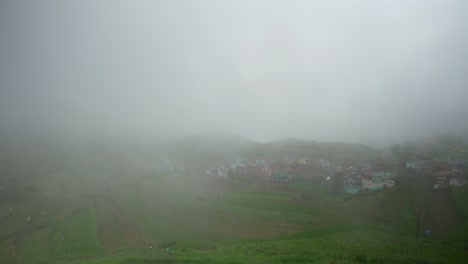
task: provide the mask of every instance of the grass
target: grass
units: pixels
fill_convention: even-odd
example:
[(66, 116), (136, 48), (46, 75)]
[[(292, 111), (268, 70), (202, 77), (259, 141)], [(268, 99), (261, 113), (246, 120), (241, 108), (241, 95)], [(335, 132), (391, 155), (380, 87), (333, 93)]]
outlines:
[(120, 195), (116, 198), (136, 222), (147, 239), (156, 243), (170, 239), (185, 240), (214, 240), (248, 237), (258, 235), (263, 236), (270, 231), (283, 226), (286, 232), (289, 226), (310, 221), (314, 215), (314, 210), (312, 206), (304, 204), (291, 205), (293, 198), (291, 194), (283, 192), (226, 191), (219, 199), (216, 191), (209, 194), (205, 191), (208, 187), (202, 187), (199, 191), (196, 186), (192, 189), (167, 192), (168, 188), (174, 190), (177, 183), (162, 181), (149, 185), (128, 186), (125, 190), (119, 191)]
[(52, 229), (50, 241), (52, 254), (56, 256), (65, 257), (87, 256), (99, 254), (104, 252), (100, 245), (97, 235), (97, 229), (95, 217), (95, 213), (92, 207), (84, 207), (67, 219), (56, 224)]
[[(75, 259), (69, 263), (104, 263), (108, 264), (139, 263), (409, 263), (463, 263), (468, 255), (465, 250), (431, 240), (417, 242), (411, 237), (404, 236), (388, 231), (366, 226), (362, 226), (356, 229), (346, 229), (340, 228), (317, 233), (305, 232), (297, 237), (293, 237), (263, 240), (253, 240), (217, 243), (213, 242), (198, 243), (194, 242), (179, 242), (172, 246), (168, 252), (163, 249), (126, 251), (125, 254), (118, 254), (92, 259), (83, 260)], [(366, 240), (365, 237), (373, 239)]]
[(457, 209), (464, 219), (464, 223), (460, 226), (455, 229), (451, 234), (451, 238), (462, 243), (468, 248), (468, 203), (467, 205), (468, 198), (468, 186), (464, 186), (460, 186), (452, 189), (452, 195), (454, 203)]
[(50, 242), (52, 237), (52, 227), (48, 227), (39, 230), (35, 232), (28, 236), (21, 242), (20, 251), (21, 256), (25, 259), (27, 263), (39, 263), (47, 260), (53, 257), (51, 246), (52, 246)]
[[(198, 226), (192, 223), (193, 218), (198, 218), (199, 213), (211, 220), (213, 215), (205, 214), (202, 208), (200, 213), (195, 206), (194, 208), (192, 199), (181, 198), (179, 194), (158, 194), (158, 189), (154, 191), (146, 192), (140, 189), (141, 185), (128, 189), (116, 197), (119, 202), (125, 209), (133, 220), (138, 226), (141, 232), (146, 239), (155, 244), (163, 241), (174, 240), (198, 238), (213, 239), (219, 239), (220, 235), (210, 232), (209, 228), (205, 228), (202, 226)], [(185, 200), (189, 203), (184, 204)], [(210, 220), (205, 222), (209, 224)]]
[(6, 240), (4, 240), (0, 242), (0, 263), (17, 263), (17, 259), (13, 256), (12, 251), (12, 241)]
[[(18, 261), (11, 255), (11, 241), (18, 239), (18, 252), (26, 263), (97, 263), (101, 264), (150, 263), (462, 263), (468, 256), (464, 249), (468, 231), (466, 224), (457, 228), (452, 240), (422, 237), (416, 242), (415, 237), (417, 219), (413, 209), (418, 194), (385, 191), (347, 198), (331, 196), (326, 187), (296, 183), (275, 188), (257, 190), (253, 184), (242, 188), (230, 188), (225, 185), (179, 175), (144, 173), (111, 188), (101, 194), (117, 202), (149, 243), (156, 246), (151, 249), (122, 248), (115, 252), (107, 252), (101, 247), (97, 234), (96, 214), (89, 198), (70, 197), (54, 203), (60, 197), (32, 196), (19, 201), (17, 211), (5, 213), (0, 228), (0, 234), (7, 235), (13, 231), (13, 236), (0, 241), (1, 249), (0, 263), (14, 263)], [(468, 217), (468, 188), (454, 188), (453, 197), (459, 211)], [(106, 172), (87, 173), (86, 179), (93, 184), (106, 180)], [(67, 172), (66, 177), (76, 182), (75, 176), (83, 172)], [(87, 183), (77, 186), (77, 190), (87, 191), (97, 187), (87, 187)], [(29, 214), (33, 220), (29, 224), (24, 221)], [(155, 181), (148, 184), (141, 184), (147, 181)], [(218, 197), (220, 190), (225, 193)], [(65, 184), (69, 189), (73, 184)]]

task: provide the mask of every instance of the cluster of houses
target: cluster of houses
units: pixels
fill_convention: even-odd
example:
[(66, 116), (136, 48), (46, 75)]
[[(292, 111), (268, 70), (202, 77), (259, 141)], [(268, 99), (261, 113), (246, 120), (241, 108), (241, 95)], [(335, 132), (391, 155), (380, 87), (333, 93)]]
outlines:
[(348, 193), (357, 193), (363, 191), (373, 191), (395, 186), (395, 173), (387, 172), (385, 170), (366, 163), (360, 163), (348, 166), (339, 166), (329, 161), (323, 159), (312, 161), (308, 158), (293, 159), (285, 157), (280, 159), (244, 159), (240, 158), (229, 164), (213, 164), (207, 169), (206, 173), (216, 178), (256, 179), (273, 183), (292, 183), (298, 180), (305, 182), (313, 182), (328, 185), (335, 181), (339, 181), (344, 191)]
[(406, 169), (412, 170), (416, 175), (425, 179), (429, 181), (433, 184), (434, 189), (446, 188), (450, 186), (458, 186), (463, 185), (467, 183), (464, 175), (464, 171), (468, 170), (468, 160), (462, 159), (453, 159), (449, 158), (446, 160), (441, 159), (427, 160), (414, 160), (406, 162)]
[[(306, 158), (295, 159), (287, 157), (281, 158), (238, 158), (232, 162), (209, 164), (183, 164), (169, 160), (162, 160), (155, 165), (155, 169), (169, 171), (183, 171), (196, 175), (203, 173), (213, 178), (220, 179), (253, 179), (270, 183), (292, 183), (299, 180), (305, 183), (317, 183), (323, 185), (337, 184), (340, 189), (347, 193), (353, 194), (361, 192), (374, 191), (395, 187), (396, 169), (390, 165), (378, 165), (366, 163), (339, 165), (323, 159), (313, 160)], [(419, 176), (435, 189), (466, 184), (465, 176), (468, 169), (468, 160), (458, 159), (411, 160), (406, 163), (406, 169), (412, 171), (412, 175)]]
[(388, 172), (385, 168), (377, 167), (367, 163), (360, 163), (344, 168), (341, 166), (336, 169), (335, 174), (337, 174), (344, 179), (344, 188), (347, 193), (356, 193), (368, 191), (374, 191), (381, 190), (385, 188), (390, 188), (395, 186), (395, 178), (396, 174), (392, 172)]
[(209, 167), (206, 174), (212, 175), (218, 178), (228, 178), (226, 177), (241, 179), (249, 179), (249, 178), (273, 182), (289, 183), (301, 176), (301, 172), (297, 165), (287, 158), (283, 160), (263, 159), (246, 159), (238, 158), (237, 160), (229, 164), (216, 164)]

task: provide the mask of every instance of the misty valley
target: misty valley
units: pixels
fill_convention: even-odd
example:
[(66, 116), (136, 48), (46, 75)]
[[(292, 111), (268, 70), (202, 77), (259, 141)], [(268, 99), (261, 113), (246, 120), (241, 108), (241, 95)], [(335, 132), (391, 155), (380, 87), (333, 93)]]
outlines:
[(119, 147), (111, 146), (64, 148), (60, 146), (24, 149), (10, 148), (1, 165), (0, 198), (1, 263), (364, 263), (463, 263), (467, 256), (468, 236), (466, 225), (468, 189), (467, 181), (468, 161), (463, 142), (444, 140), (420, 141), (378, 150), (364, 145), (341, 143), (327, 143), (290, 139), (280, 140), (262, 144), (238, 137), (223, 135), (198, 135), (151, 147)]
[(317, 1), (299, 0), (80, 0), (0, 0), (0, 264), (74, 264), (236, 263), (397, 264), (468, 264), (468, 0)]

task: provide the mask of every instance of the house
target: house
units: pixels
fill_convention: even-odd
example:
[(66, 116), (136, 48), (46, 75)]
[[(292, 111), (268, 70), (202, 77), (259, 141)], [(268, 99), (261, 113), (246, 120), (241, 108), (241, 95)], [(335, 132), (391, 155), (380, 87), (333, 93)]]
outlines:
[(319, 162), (321, 166), (323, 169), (328, 168), (332, 165), (331, 164), (330, 162), (326, 160), (320, 159)]
[(447, 178), (452, 175), (452, 171), (440, 171), (438, 172), (437, 173), (437, 177), (440, 177)]
[(255, 169), (255, 177), (260, 177), (264, 178), (269, 177), (272, 175), (269, 164), (264, 166), (256, 166)]
[(436, 183), (433, 189), (440, 189), (438, 188), (448, 187), (449, 183), (449, 180), (452, 175), (452, 172), (450, 171), (440, 171), (435, 174), (436, 178), (435, 177)]
[(419, 170), (425, 167), (427, 162), (429, 161), (423, 160), (414, 160), (412, 161), (407, 161), (405, 168), (408, 169)]
[(281, 183), (292, 183), (297, 176), (298, 178), (298, 175), (292, 173), (284, 172), (276, 172), (271, 178), (272, 182)]
[(309, 158), (300, 158), (299, 160), (298, 158), (298, 163), (302, 165), (307, 165), (309, 162)]
[(217, 174), (218, 178), (223, 178), (221, 179), (227, 178), (228, 174), (228, 170), (227, 170), (223, 168), (218, 168), (217, 170)]
[(395, 177), (395, 173), (385, 172), (377, 172), (372, 174), (372, 181), (376, 183), (379, 182), (383, 182), (383, 186), (388, 187), (395, 187), (395, 183), (394, 179)]
[(358, 186), (349, 186), (345, 188), (346, 193), (355, 194), (359, 192), (360, 192), (361, 188)]
[(448, 161), (449, 164), (453, 166), (466, 167), (468, 167), (468, 160), (462, 159), (453, 159), (449, 158)]
[(439, 189), (447, 187), (445, 184), (441, 184), (437, 183), (434, 185), (434, 189)]
[(362, 189), (366, 189), (370, 191), (375, 191), (384, 189), (385, 182), (380, 180), (374, 180), (364, 179), (363, 177), (362, 182)]
[(383, 180), (387, 180), (394, 179), (395, 175), (395, 173), (383, 172), (376, 172), (372, 174), (372, 178), (378, 180), (376, 179)]
[(461, 186), (465, 184), (465, 181), (461, 180), (458, 178), (454, 178), (449, 180), (449, 185), (452, 186)]

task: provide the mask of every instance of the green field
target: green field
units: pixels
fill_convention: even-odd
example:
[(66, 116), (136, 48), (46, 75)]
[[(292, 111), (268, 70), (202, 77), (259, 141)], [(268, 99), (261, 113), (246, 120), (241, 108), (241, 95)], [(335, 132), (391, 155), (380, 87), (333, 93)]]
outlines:
[[(2, 200), (0, 233), (1, 263), (378, 263), (464, 263), (468, 256), (467, 206), (468, 188), (459, 187), (443, 192), (409, 192), (396, 189), (353, 196), (334, 196), (328, 187), (315, 184), (296, 182), (292, 184), (266, 184), (249, 180), (220, 180), (180, 173), (165, 173), (142, 169), (125, 171), (90, 168), (86, 170), (81, 168), (22, 178), (10, 186), (22, 193), (9, 200)], [(438, 201), (453, 201), (453, 226), (442, 226), (446, 212), (426, 205), (420, 201), (431, 199)], [(423, 237), (424, 227), (434, 224), (432, 237)], [(27, 186), (34, 186), (33, 191), (24, 191)], [(422, 216), (417, 215), (418, 210), (425, 210)], [(447, 208), (445, 203), (436, 206)]]

